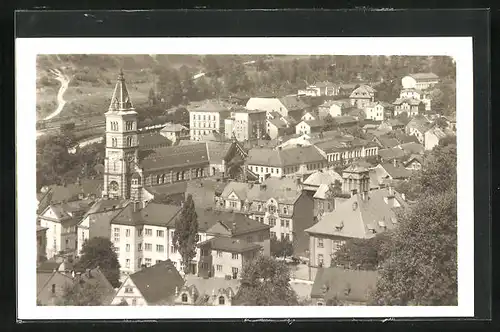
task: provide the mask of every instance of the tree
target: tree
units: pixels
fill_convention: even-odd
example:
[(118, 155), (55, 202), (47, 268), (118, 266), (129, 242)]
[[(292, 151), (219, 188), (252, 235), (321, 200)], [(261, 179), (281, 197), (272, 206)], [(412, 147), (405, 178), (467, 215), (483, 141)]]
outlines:
[(109, 239), (102, 237), (95, 237), (87, 240), (83, 243), (80, 259), (75, 263), (75, 269), (79, 270), (93, 269), (98, 267), (114, 288), (120, 286), (120, 265), (113, 244)]
[(92, 283), (86, 282), (82, 280), (79, 280), (72, 284), (65, 285), (61, 300), (56, 304), (63, 306), (98, 306), (103, 305), (102, 294), (99, 289), (99, 285), (96, 283)]
[(198, 226), (197, 215), (193, 199), (191, 194), (189, 194), (184, 202), (180, 216), (176, 219), (175, 226), (175, 230), (173, 240), (174, 245), (181, 255), (184, 267), (184, 271), (187, 275), (189, 271), (191, 261), (196, 255), (196, 246), (198, 234)]
[(270, 248), (271, 254), (275, 257), (282, 257), (284, 258), (289, 257), (293, 255), (293, 245), (291, 241), (285, 238), (281, 240), (279, 240), (274, 236), (272, 236), (270, 242)]
[(290, 285), (290, 272), (287, 266), (284, 262), (276, 260), (267, 256), (259, 256), (243, 267), (241, 285), (239, 290), (234, 299), (234, 304), (253, 306), (275, 306), (298, 305), (297, 295)]
[(357, 268), (363, 270), (376, 270), (379, 265), (383, 260), (385, 251), (383, 246), (390, 240), (389, 234), (386, 232), (369, 239), (355, 239), (355, 238), (347, 240), (344, 245), (341, 246), (332, 259), (332, 266), (344, 266), (350, 268)]
[(408, 117), (408, 113), (405, 111), (397, 115), (395, 118), (403, 124), (405, 125), (409, 123), (410, 122), (410, 118)]
[(329, 114), (327, 114), (324, 119), (325, 126), (324, 124), (323, 129), (323, 131), (330, 131), (336, 129), (338, 126), (334, 118)]
[(156, 105), (157, 101), (156, 94), (153, 88), (150, 88), (148, 96), (148, 98), (150, 105)]

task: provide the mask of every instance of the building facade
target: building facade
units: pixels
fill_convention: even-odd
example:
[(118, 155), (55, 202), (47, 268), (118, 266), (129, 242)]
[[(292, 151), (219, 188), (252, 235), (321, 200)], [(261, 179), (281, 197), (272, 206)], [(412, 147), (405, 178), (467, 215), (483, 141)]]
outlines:
[(243, 109), (233, 111), (230, 118), (225, 119), (225, 134), (226, 138), (236, 138), (239, 142), (255, 139), (261, 139), (265, 133), (267, 120), (266, 111), (262, 110), (247, 110)]
[(198, 141), (203, 139), (203, 137), (209, 135), (214, 132), (224, 134), (225, 126), (225, 119), (230, 117), (231, 111), (224, 106), (212, 101), (209, 101), (204, 104), (189, 110), (190, 124), (190, 139)]

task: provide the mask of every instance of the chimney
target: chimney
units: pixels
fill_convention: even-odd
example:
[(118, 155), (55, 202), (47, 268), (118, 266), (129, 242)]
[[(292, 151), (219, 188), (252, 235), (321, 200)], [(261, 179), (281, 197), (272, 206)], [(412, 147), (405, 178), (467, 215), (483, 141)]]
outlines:
[(175, 290), (175, 295), (177, 298), (178, 294), (178, 288), (176, 285)]
[(133, 210), (134, 212), (138, 212), (140, 209), (140, 202), (135, 201), (131, 204), (133, 204)]

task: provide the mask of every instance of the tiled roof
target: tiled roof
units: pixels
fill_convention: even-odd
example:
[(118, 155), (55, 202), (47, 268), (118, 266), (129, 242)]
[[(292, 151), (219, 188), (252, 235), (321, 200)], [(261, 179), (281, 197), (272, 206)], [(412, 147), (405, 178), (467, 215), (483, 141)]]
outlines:
[(247, 198), (247, 193), (249, 190), (249, 184), (241, 182), (231, 181), (225, 187), (221, 195), (222, 198), (227, 199), (232, 192), (233, 192), (237, 195), (240, 200), (246, 200)]
[(345, 107), (349, 107), (351, 106), (350, 101), (349, 99), (346, 99), (342, 100), (328, 100), (326, 101), (318, 107), (330, 107), (333, 105), (337, 105), (341, 107), (341, 108)]
[(411, 174), (411, 171), (410, 171), (405, 168), (401, 166), (394, 166), (393, 163), (385, 163), (380, 166), (394, 179), (404, 179), (408, 178)]
[(232, 145), (232, 142), (206, 142), (208, 151), (208, 157), (211, 164), (222, 164), (223, 160), (227, 156), (228, 152)]
[(309, 121), (302, 121), (304, 122), (310, 126), (312, 128), (319, 128), (324, 126), (324, 121), (320, 120), (311, 120)]
[(431, 72), (428, 73), (418, 73), (410, 74), (411, 77), (418, 81), (419, 80), (436, 80), (440, 78), (435, 74)]
[(134, 226), (139, 225), (147, 225), (162, 226), (166, 227), (168, 223), (176, 217), (181, 210), (181, 207), (176, 205), (161, 204), (155, 203), (149, 203), (147, 206), (134, 212), (134, 204), (129, 204), (116, 216), (111, 221), (112, 224), (117, 224)]
[(225, 104), (217, 101), (209, 100), (196, 105), (192, 108), (187, 109), (191, 112), (191, 111), (198, 112), (229, 112), (231, 106), (227, 105), (223, 105)]
[(138, 135), (139, 148), (142, 149), (158, 147), (163, 146), (169, 146), (173, 143), (171, 141), (162, 135), (158, 132), (145, 132), (147, 133), (142, 133)]
[(401, 158), (405, 156), (405, 155), (404, 151), (398, 148), (390, 148), (386, 149), (380, 149), (378, 154), (379, 154), (380, 157), (385, 160), (389, 160)]
[(274, 118), (272, 119), (268, 119), (267, 121), (278, 128), (286, 128), (287, 126), (287, 125), (284, 121), (279, 118)]
[(36, 267), (37, 272), (53, 272), (54, 270), (58, 270), (62, 262), (58, 262), (54, 260), (48, 260), (44, 262), (43, 262), (39, 265)]
[(409, 143), (404, 143), (399, 145), (399, 148), (403, 150), (406, 154), (421, 154), (423, 153), (425, 149), (424, 146), (418, 143), (414, 142), (407, 142)]
[(111, 101), (109, 108), (109, 111), (116, 111), (129, 110), (133, 108), (133, 106), (126, 86), (124, 76), (121, 70), (112, 96)]
[(242, 239), (236, 239), (225, 237), (215, 237), (203, 242), (198, 244), (199, 247), (209, 244), (212, 250), (217, 250), (234, 253), (242, 253), (253, 250), (260, 249), (261, 245), (253, 243), (250, 243)]
[(371, 98), (371, 97), (375, 91), (373, 88), (367, 85), (361, 85), (353, 91), (350, 96), (350, 98)]
[(381, 135), (383, 136), (379, 136), (378, 139), (383, 147), (386, 148), (392, 148), (398, 145), (399, 145), (399, 141), (397, 139), (390, 137), (386, 135)]
[(180, 181), (182, 182), (167, 183), (167, 184), (151, 186), (145, 188), (148, 192), (154, 195), (168, 195), (181, 194), (186, 192), (186, 190), (188, 183), (187, 181)]
[(363, 166), (358, 163), (351, 163), (347, 168), (343, 170), (343, 172), (350, 173), (356, 173), (367, 172), (368, 170), (367, 168)]
[(333, 118), (337, 124), (341, 125), (344, 124), (357, 123), (358, 121), (355, 117), (351, 116), (338, 116)]
[(393, 229), (396, 225), (393, 221), (395, 220), (394, 206), (391, 201), (385, 202), (384, 198), (390, 195), (388, 189), (376, 189), (368, 192), (368, 198), (363, 200), (361, 195), (355, 195), (343, 202), (337, 205), (334, 211), (325, 213), (319, 221), (311, 227), (305, 230), (308, 233), (349, 238), (370, 238), (388, 229)]
[[(200, 230), (206, 231), (209, 233), (216, 234), (212, 228), (215, 224), (219, 223), (226, 229), (228, 234), (232, 236), (268, 229), (270, 228), (270, 226), (259, 222), (253, 219), (250, 219), (246, 214), (224, 211), (220, 211), (212, 209), (197, 209), (198, 221), (198, 226)], [(222, 236), (226, 234), (218, 234)]]
[(279, 99), (283, 105), (287, 108), (288, 111), (298, 110), (302, 110), (303, 109), (308, 108), (308, 105), (305, 103), (299, 98), (295, 96), (286, 96), (279, 98)]
[(412, 162), (415, 160), (419, 162), (421, 164), (423, 164), (423, 156), (419, 154), (413, 154), (404, 162), (404, 166), (406, 167)]
[(276, 167), (283, 167), (308, 163), (324, 161), (325, 159), (314, 146), (303, 146), (301, 147), (295, 147), (287, 149), (277, 150), (266, 148), (255, 148), (250, 150), (247, 160), (247, 164), (252, 165), (258, 165)]
[(319, 186), (322, 184), (334, 184), (336, 179), (342, 182), (342, 177), (337, 173), (333, 170), (327, 170), (325, 171), (317, 171), (311, 174), (304, 182), (305, 185)]
[(431, 124), (430, 125), (429, 121), (422, 117), (415, 117), (405, 126), (408, 128), (413, 128), (417, 130), (423, 134), (428, 130)]
[(175, 294), (175, 288), (181, 288), (184, 284), (184, 280), (170, 260), (162, 261), (150, 267), (141, 270), (135, 273), (130, 275), (130, 277), (143, 296), (146, 301), (149, 305), (156, 304), (165, 304), (170, 302)]
[(151, 151), (145, 156), (144, 156), (140, 163), (143, 169), (148, 170), (165, 169), (179, 167), (186, 167), (190, 165), (207, 164), (209, 161), (206, 143), (199, 143), (197, 144), (183, 145), (160, 148)]
[(91, 208), (87, 211), (86, 216), (93, 214), (95, 214), (105, 212), (112, 210), (118, 210), (122, 208), (128, 204), (129, 202), (128, 200), (114, 199), (99, 199), (93, 204)]
[(101, 300), (103, 305), (109, 305), (113, 299), (115, 294), (115, 290), (109, 281), (104, 275), (101, 270), (97, 267), (85, 273), (82, 273), (75, 281), (81, 280), (92, 285), (96, 285), (100, 295), (101, 295)]
[(350, 270), (334, 267), (328, 268), (320, 268), (317, 272), (311, 292), (311, 298), (322, 298), (325, 300), (330, 300), (335, 299), (342, 301), (362, 302), (365, 303), (369, 301), (371, 292), (375, 290), (378, 277), (377, 271)]
[(164, 128), (160, 131), (163, 132), (180, 132), (184, 130), (188, 130), (189, 129), (180, 124), (172, 123), (166, 123)]
[(443, 138), (447, 135), (446, 134), (444, 131), (437, 127), (432, 127), (434, 128), (429, 129), (428, 133), (434, 135), (439, 139)]
[(301, 188), (294, 179), (290, 178), (277, 178), (271, 177), (265, 180), (259, 185), (254, 185), (249, 191), (247, 195), (249, 201), (259, 201), (264, 202), (272, 198), (279, 202), (279, 203), (292, 204), (300, 197), (301, 193)]
[(397, 98), (393, 103), (393, 105), (400, 105), (404, 103), (406, 103), (410, 105), (411, 106), (417, 106), (421, 104), (422, 103), (420, 100), (413, 98)]
[(397, 119), (387, 119), (389, 120), (385, 120), (384, 122), (391, 126), (404, 126), (404, 124)]
[(80, 219), (91, 207), (91, 201), (83, 200), (74, 201), (63, 203), (51, 204), (45, 209), (51, 208), (55, 215), (56, 215), (55, 219), (59, 220), (60, 222), (64, 222), (68, 223), (71, 220), (75, 221)]
[(220, 289), (225, 289), (223, 290), (231, 289), (233, 297), (239, 289), (241, 281), (238, 279), (232, 279), (228, 280), (224, 278), (209, 278), (207, 279), (191, 275), (186, 275), (186, 285), (195, 286), (198, 291), (200, 295), (206, 294), (207, 295), (212, 295), (214, 291), (216, 295)]
[(197, 179), (199, 180), (188, 181), (185, 191), (185, 195), (191, 194), (196, 207), (213, 207), (214, 203), (214, 199), (216, 195), (220, 195), (223, 191), (226, 185), (226, 182), (214, 180), (215, 179)]
[(86, 196), (91, 195), (95, 195), (96, 197), (100, 197), (102, 193), (102, 180), (85, 180), (80, 180), (80, 183), (72, 183), (65, 185), (55, 185), (49, 186), (50, 193), (47, 195), (51, 195), (49, 201), (52, 203), (56, 203), (64, 201), (69, 201), (78, 198), (79, 193), (82, 193)]

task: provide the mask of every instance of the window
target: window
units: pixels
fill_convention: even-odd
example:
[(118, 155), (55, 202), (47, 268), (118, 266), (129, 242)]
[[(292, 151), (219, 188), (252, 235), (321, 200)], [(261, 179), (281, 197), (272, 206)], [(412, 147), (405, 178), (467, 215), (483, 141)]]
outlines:
[(173, 240), (175, 233), (175, 231), (171, 231), (171, 237)]
[(283, 240), (285, 238), (285, 234), (283, 233), (281, 233), (281, 238), (279, 239)]
[(290, 227), (290, 222), (291, 221), (287, 220), (285, 222), (285, 227), (288, 228)]
[(138, 247), (138, 251), (141, 252), (142, 250), (142, 243), (139, 243), (137, 247)]
[(126, 130), (131, 131), (129, 130), (133, 130), (133, 122), (131, 121), (127, 121), (126, 124)]
[(182, 302), (188, 302), (188, 297), (186, 293), (183, 293), (182, 296), (182, 300), (181, 298)]
[(174, 245), (172, 245), (171, 248), (171, 253), (176, 253), (177, 251)]
[(272, 217), (270, 217), (268, 218), (269, 224), (272, 228), (273, 227), (276, 225), (276, 219)]
[(284, 227), (285, 225), (285, 224), (284, 220), (281, 220), (281, 227)]
[(265, 241), (264, 240), (264, 235), (265, 234), (261, 233), (259, 235), (259, 242)]
[(273, 238), (276, 238), (276, 233), (274, 232), (270, 232), (270, 236)]
[(288, 213), (288, 209), (285, 205), (285, 207), (283, 207), (283, 212), (286, 216)]
[(133, 298), (135, 299), (132, 299), (132, 304), (133, 306), (137, 305), (137, 299)]
[(145, 231), (145, 235), (148, 236), (152, 236), (152, 229), (150, 229), (146, 228)]
[(120, 232), (120, 228), (114, 228), (114, 242), (119, 242)]
[(126, 235), (125, 233), (126, 237), (130, 237), (130, 232), (131, 234), (130, 229), (126, 229)]
[(162, 230), (157, 230), (156, 232), (156, 236), (159, 237), (164, 237), (164, 231)]
[(323, 266), (323, 254), (318, 254), (318, 264), (320, 267)]
[(112, 138), (112, 147), (117, 147), (117, 138)]
[(52, 284), (51, 290), (53, 295), (54, 293), (55, 295), (56, 289), (56, 285), (54, 284)]
[(237, 202), (233, 201), (230, 201), (229, 203), (230, 207), (234, 209), (237, 208)]
[(318, 240), (317, 244), (318, 248), (323, 248), (323, 239), (318, 239)]
[(223, 252), (221, 251), (217, 251), (217, 257), (222, 257), (223, 256)]
[(130, 244), (126, 244), (126, 252), (130, 252)]
[(162, 261), (160, 260), (156, 260), (155, 263), (156, 264), (160, 263)]
[(225, 303), (225, 298), (224, 296), (220, 296), (219, 299), (219, 305), (224, 305)]
[(202, 256), (208, 256), (208, 250), (204, 249), (201, 249), (200, 254)]
[(274, 205), (270, 205), (268, 208), (270, 213), (275, 213), (276, 211), (276, 207)]
[(138, 229), (137, 232), (138, 236), (141, 237), (142, 237), (143, 233), (143, 230), (142, 229)]
[(150, 267), (151, 265), (151, 259), (149, 258), (145, 258), (145, 263), (146, 267)]
[(133, 293), (133, 288), (131, 287), (125, 287), (125, 293)]
[(126, 268), (130, 268), (130, 259), (126, 259), (126, 265), (125, 263), (126, 267)]
[(222, 270), (222, 265), (217, 265), (216, 267), (218, 272), (221, 272)]
[(152, 251), (152, 244), (150, 243), (145, 243), (144, 246), (144, 250), (147, 251)]
[(238, 268), (233, 267), (232, 270), (233, 279), (237, 279), (238, 275)]
[(250, 243), (253, 242), (253, 237), (251, 236), (247, 236), (246, 239), (246, 241)]
[(156, 251), (159, 252), (164, 252), (164, 246), (162, 245), (156, 245)]
[(142, 259), (140, 258), (138, 258), (138, 268), (141, 268), (142, 266)]
[(235, 253), (232, 254), (232, 259), (238, 259), (239, 258), (239, 254)]

